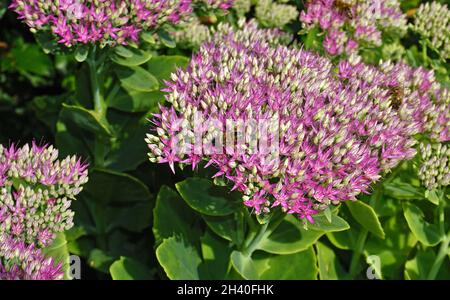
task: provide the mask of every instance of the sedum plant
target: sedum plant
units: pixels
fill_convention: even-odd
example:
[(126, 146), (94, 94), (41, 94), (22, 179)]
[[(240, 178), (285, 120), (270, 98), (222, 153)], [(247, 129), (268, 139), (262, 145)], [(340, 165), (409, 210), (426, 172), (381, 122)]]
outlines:
[(298, 12), (295, 6), (285, 4), (281, 4), (271, 0), (262, 0), (256, 1), (255, 10), (255, 16), (259, 23), (260, 24), (265, 27), (277, 28), (281, 28), (290, 23), (298, 17)]
[(439, 143), (437, 144), (427, 144), (421, 143), (420, 146), (421, 158), (422, 162), (420, 166), (419, 173), (419, 177), (425, 187), (429, 190), (433, 190), (439, 188), (448, 186), (450, 183), (450, 164), (450, 151), (447, 145)]
[[(82, 257), (82, 279), (432, 279), (450, 278), (449, 235), (448, 153), (450, 109), (448, 63), (445, 59), (445, 5), (424, 4), (416, 11), (417, 1), (310, 0), (306, 1), (272, 0), (154, 0), (100, 0), (14, 1), (5, 14), (6, 3), (0, 6), (0, 75), (0, 134), (0, 144), (45, 135), (58, 149), (33, 143), (26, 146), (0, 146), (0, 279), (65, 279), (68, 253)], [(84, 162), (90, 161), (89, 182)], [(25, 81), (34, 88), (22, 88)], [(30, 29), (37, 43), (30, 39)]]
[(243, 17), (250, 12), (251, 8), (254, 7), (255, 14), (255, 18), (261, 26), (271, 28), (283, 28), (288, 24), (293, 22), (298, 16), (298, 12), (296, 7), (287, 3), (288, 1), (262, 0), (260, 1), (246, 0), (236, 0), (233, 4), (233, 8), (239, 18)]
[(0, 146), (0, 279), (61, 279), (64, 275), (62, 267), (63, 262), (56, 263), (52, 258), (44, 255), (41, 249), (51, 245), (58, 234), (70, 229), (73, 225), (73, 218), (74, 212), (70, 209), (71, 203), (81, 191), (88, 178), (87, 166), (74, 156), (58, 161), (58, 150), (50, 146), (33, 143), (19, 148), (13, 144), (8, 147)]
[(109, 45), (124, 44), (130, 41), (137, 42), (139, 32), (152, 28), (159, 27), (165, 23), (176, 23), (186, 14), (192, 12), (191, 0), (167, 0), (147, 2), (138, 0), (124, 1), (81, 1), (75, 0), (47, 1), (34, 1), (30, 3), (26, 1), (17, 0), (12, 3), (10, 8), (17, 12), (20, 18), (34, 31), (50, 31), (59, 38), (58, 42), (67, 46), (72, 46), (78, 43), (99, 43), (104, 46)]
[(0, 280), (58, 280), (63, 279), (64, 273), (62, 267), (62, 263), (57, 264), (53, 258), (44, 256), (40, 249), (37, 249), (33, 243), (28, 245), (24, 242), (3, 234), (0, 237)]
[[(384, 73), (364, 64), (341, 61), (337, 76), (330, 61), (310, 53), (281, 46), (272, 46), (264, 39), (271, 31), (262, 31), (248, 38), (242, 38), (242, 33), (223, 35), (217, 34), (214, 42), (204, 44), (198, 53), (194, 55), (186, 71), (179, 70), (167, 84), (167, 100), (173, 107), (163, 108), (153, 121), (156, 126), (153, 134), (147, 136), (151, 162), (169, 163), (173, 171), (175, 163), (190, 164), (195, 168), (203, 159), (218, 169), (214, 177), (223, 176), (233, 183), (233, 188), (244, 193), (243, 202), (258, 214), (269, 212), (272, 207), (280, 206), (286, 212), (314, 222), (312, 216), (341, 201), (354, 200), (359, 193), (368, 191), (370, 184), (378, 180), (382, 173), (392, 169), (402, 160), (411, 158), (415, 155), (413, 135), (424, 131), (428, 112), (438, 119), (436, 109), (427, 110), (434, 106), (432, 98), (425, 96), (422, 105), (407, 102), (397, 103), (395, 92), (400, 87), (399, 72)], [(243, 133), (227, 132), (225, 137), (218, 137), (213, 127), (220, 130), (249, 120), (269, 120), (267, 144), (280, 144), (280, 149), (247, 150), (253, 137), (247, 123)], [(429, 88), (428, 74), (419, 72), (417, 84), (426, 92)], [(244, 135), (243, 142), (235, 147), (235, 136)], [(441, 117), (448, 123), (448, 114)], [(279, 137), (275, 135), (279, 129)]]
[(446, 5), (438, 2), (428, 2), (421, 5), (414, 14), (414, 20), (411, 26), (412, 30), (420, 35), (423, 39), (427, 41), (429, 47), (437, 51), (443, 59), (450, 59), (450, 46), (449, 42), (450, 32), (450, 11)]
[(316, 27), (325, 34), (323, 41), (323, 49), (330, 55), (336, 55), (358, 53), (359, 48), (368, 47), (378, 47), (382, 45), (383, 41), (382, 37), (383, 33), (396, 33), (401, 36), (407, 31), (406, 18), (400, 9), (399, 1), (395, 0), (384, 1), (374, 0), (367, 1), (351, 0), (316, 0), (307, 2), (305, 11), (301, 12), (300, 16), (300, 20), (304, 28), (309, 31)]

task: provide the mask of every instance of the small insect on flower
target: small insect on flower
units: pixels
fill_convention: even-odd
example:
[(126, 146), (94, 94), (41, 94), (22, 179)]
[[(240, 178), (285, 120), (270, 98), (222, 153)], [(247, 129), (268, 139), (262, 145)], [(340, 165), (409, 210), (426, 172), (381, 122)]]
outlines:
[(404, 92), (404, 87), (402, 86), (395, 86), (391, 88), (391, 107), (397, 110), (399, 109), (402, 103), (402, 101), (405, 95)]
[(352, 19), (353, 17), (352, 8), (357, 4), (357, 0), (335, 0), (334, 3), (335, 7), (340, 11), (345, 14), (348, 18)]
[[(342, 64), (338, 75), (331, 60), (309, 52), (273, 43), (275, 31), (255, 28), (252, 23), (236, 31), (219, 31), (194, 54), (186, 70), (177, 70), (171, 81), (166, 82), (166, 98), (171, 107), (161, 107), (161, 113), (155, 115), (153, 132), (147, 139), (150, 161), (169, 164), (173, 171), (175, 163), (197, 165), (202, 161), (218, 170), (215, 176), (223, 176), (234, 184), (233, 188), (243, 193), (243, 203), (257, 214), (264, 214), (275, 207), (313, 223), (313, 216), (333, 204), (355, 199), (361, 193), (369, 193), (371, 184), (381, 178), (381, 174), (395, 167), (401, 161), (415, 156), (413, 135), (419, 132), (419, 126), (390, 107), (392, 92), (387, 87), (390, 82), (398, 82), (374, 67), (360, 62)], [(234, 131), (225, 133), (226, 138), (215, 140), (224, 142), (215, 143), (210, 124), (216, 124), (216, 128), (226, 128), (228, 124), (234, 124), (233, 129), (242, 128), (242, 140)], [(186, 141), (187, 147), (179, 147), (181, 139)]]

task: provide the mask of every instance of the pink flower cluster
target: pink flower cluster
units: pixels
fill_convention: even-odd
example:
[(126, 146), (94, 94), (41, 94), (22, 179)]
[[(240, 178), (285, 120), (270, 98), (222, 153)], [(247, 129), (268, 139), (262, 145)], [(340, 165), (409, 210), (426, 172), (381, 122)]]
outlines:
[(62, 268), (62, 263), (57, 264), (53, 258), (44, 256), (42, 252), (33, 245), (26, 245), (23, 241), (19, 241), (5, 235), (0, 235), (0, 280), (54, 280), (63, 279), (64, 275)]
[[(192, 0), (153, 0), (149, 1), (139, 0), (125, 0), (121, 1), (113, 0), (60, 0), (56, 1), (42, 0), (14, 0), (10, 6), (33, 31), (44, 30), (49, 30), (59, 38), (59, 43), (70, 46), (80, 43), (85, 44), (99, 42), (102, 46), (120, 44), (125, 44), (129, 41), (137, 42), (141, 31), (157, 28), (166, 23), (176, 24), (185, 16), (192, 12)], [(229, 0), (221, 1), (204, 0), (208, 4), (214, 5), (225, 10), (233, 3)]]
[[(384, 62), (379, 66), (379, 70), (383, 73), (385, 77), (383, 85), (395, 86), (394, 91), (396, 97), (400, 100), (399, 115), (403, 121), (417, 124), (419, 127), (419, 132), (427, 136), (427, 138), (438, 142), (445, 142), (450, 141), (450, 91), (439, 83), (435, 78), (434, 71), (425, 69), (421, 67), (417, 68), (401, 63), (393, 64), (389, 62)], [(358, 62), (358, 73), (367, 80), (370, 80), (371, 72), (367, 72), (369, 67)]]
[(203, 3), (209, 8), (216, 9), (226, 10), (230, 9), (233, 5), (234, 0), (201, 0), (196, 2), (200, 2)]
[[(272, 45), (260, 39), (241, 40), (239, 33), (219, 34), (213, 42), (204, 44), (193, 57), (186, 71), (178, 70), (167, 83), (166, 98), (172, 107), (163, 107), (153, 121), (157, 128), (146, 138), (150, 151), (149, 156), (151, 162), (190, 164), (194, 167), (204, 160), (218, 169), (216, 176), (223, 176), (234, 184), (234, 188), (244, 193), (244, 204), (255, 209), (256, 213), (266, 213), (271, 207), (281, 206), (283, 210), (313, 222), (312, 216), (332, 204), (347, 200), (356, 200), (357, 194), (369, 192), (370, 185), (402, 160), (411, 158), (416, 154), (414, 134), (429, 131), (429, 121), (441, 119), (436, 112), (439, 102), (435, 97), (439, 92), (431, 73), (421, 69), (415, 70), (402, 66), (384, 66), (384, 72), (356, 61), (342, 61), (337, 74), (330, 60), (305, 51)], [(250, 120), (279, 120), (271, 123), (279, 133), (279, 152), (277, 156), (245, 151), (214, 151), (212, 142), (215, 138), (210, 131), (211, 122), (204, 122), (198, 133), (198, 113), (204, 121), (213, 118), (220, 127)], [(443, 139), (448, 135), (448, 128), (438, 134)], [(184, 143), (183, 147), (189, 151), (179, 152), (180, 140)], [(199, 139), (203, 152), (197, 151)], [(265, 36), (261, 29), (257, 36)], [(417, 103), (415, 97), (421, 97)]]
[(301, 12), (300, 19), (306, 28), (317, 26), (326, 33), (323, 43), (325, 50), (331, 55), (336, 55), (344, 53), (351, 54), (358, 50), (359, 45), (366, 46), (380, 46), (382, 42), (382, 33), (386, 31), (396, 31), (401, 34), (407, 30), (406, 18), (402, 12), (398, 0), (392, 0), (312, 0), (307, 2), (306, 10)]
[(13, 144), (8, 147), (0, 146), (0, 234), (5, 234), (30, 244), (35, 244), (39, 246), (47, 246), (51, 244), (56, 233), (69, 229), (73, 226), (73, 213), (70, 209), (71, 202), (81, 191), (83, 186), (87, 181), (87, 166), (75, 157), (68, 157), (63, 160), (58, 160), (58, 151), (50, 146), (40, 146), (33, 142), (31, 146), (27, 145), (20, 148)]
[(61, 279), (63, 275), (61, 264), (56, 265), (52, 258), (46, 258), (39, 249), (51, 245), (57, 233), (70, 229), (73, 225), (73, 213), (70, 209), (71, 202), (81, 191), (88, 178), (87, 166), (74, 156), (58, 161), (58, 151), (51, 146), (44, 145), (40, 146), (34, 142), (18, 148), (14, 143), (7, 147), (0, 146), (0, 279)]
[(402, 121), (412, 124), (419, 129), (418, 132), (424, 135), (429, 139), (439, 142), (443, 142), (450, 141), (450, 91), (442, 86), (435, 78), (434, 71), (425, 69), (421, 67), (417, 68), (412, 67), (403, 63), (384, 62), (378, 67), (376, 67), (362, 63), (360, 58), (352, 58), (349, 60), (341, 60), (339, 63), (339, 69), (338, 73), (341, 78), (356, 78), (372, 85), (387, 89), (391, 95), (391, 101), (393, 105), (397, 107), (399, 117)]
[(42, 252), (33, 245), (28, 245), (22, 241), (16, 240), (6, 235), (0, 235), (0, 280), (54, 280), (63, 279), (62, 263), (57, 264), (51, 257), (47, 258), (44, 256)]

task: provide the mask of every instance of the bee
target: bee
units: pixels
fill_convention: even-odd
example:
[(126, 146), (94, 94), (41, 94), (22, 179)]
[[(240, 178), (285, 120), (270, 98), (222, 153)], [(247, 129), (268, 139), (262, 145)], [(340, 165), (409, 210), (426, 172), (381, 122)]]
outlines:
[(334, 5), (338, 10), (346, 15), (350, 18), (353, 18), (352, 7), (357, 4), (355, 3), (358, 1), (354, 0), (335, 0), (334, 3)]
[(202, 24), (207, 25), (211, 25), (217, 23), (217, 17), (215, 15), (211, 14), (212, 15), (205, 15), (199, 16), (199, 19)]
[(402, 101), (404, 97), (404, 87), (400, 86), (396, 86), (391, 88), (391, 107), (397, 110), (399, 109), (402, 103)]

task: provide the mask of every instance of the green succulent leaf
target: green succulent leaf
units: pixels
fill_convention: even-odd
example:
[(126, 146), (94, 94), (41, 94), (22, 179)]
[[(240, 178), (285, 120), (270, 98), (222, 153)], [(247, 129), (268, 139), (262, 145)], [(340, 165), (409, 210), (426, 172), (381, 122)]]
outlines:
[(131, 48), (128, 48), (124, 46), (120, 45), (118, 47), (117, 45), (114, 49), (115, 54), (124, 58), (129, 58), (133, 57), (134, 54)]
[(245, 279), (251, 280), (255, 280), (259, 279), (258, 269), (257, 267), (250, 256), (244, 254), (244, 253), (237, 251), (233, 251), (231, 254), (231, 261), (233, 266), (238, 273)]
[(258, 279), (265, 280), (312, 280), (317, 279), (318, 272), (316, 256), (312, 247), (311, 247), (301, 252), (287, 255), (279, 255), (265, 254), (258, 258), (258, 264), (264, 263), (267, 267), (260, 273)]
[(305, 230), (302, 224), (298, 219), (291, 215), (288, 215), (275, 230), (273, 233), (266, 238), (262, 240), (258, 246), (258, 249), (274, 254), (279, 254), (283, 255), (292, 254), (303, 251), (311, 247), (325, 232), (312, 229)]
[(380, 265), (379, 267), (383, 279), (392, 279), (399, 278), (400, 274), (402, 274), (404, 266), (412, 250), (418, 241), (409, 230), (404, 217), (400, 214), (390, 218), (383, 222), (383, 227), (385, 231), (385, 239), (381, 239), (375, 235), (369, 235), (364, 247), (364, 252), (366, 257), (375, 256), (379, 258)]
[(134, 113), (139, 112), (145, 112), (154, 111), (158, 108), (158, 104), (163, 103), (165, 101), (163, 93), (159, 91), (145, 92), (140, 91), (131, 89), (129, 90), (123, 88), (118, 91), (116, 95), (109, 100), (109, 106), (113, 108), (117, 109), (121, 111)]
[(105, 215), (108, 217), (106, 230), (109, 232), (117, 228), (121, 228), (126, 229), (132, 232), (141, 232), (145, 229), (151, 227), (152, 223), (152, 213), (153, 203), (149, 201), (144, 203), (137, 203), (137, 204), (124, 207), (113, 207), (109, 206), (106, 208)]
[(132, 67), (125, 67), (117, 66), (115, 69), (116, 74), (124, 88), (140, 92), (148, 92), (155, 91), (159, 89), (159, 84), (157, 79), (150, 73), (143, 68), (138, 66)]
[(163, 29), (160, 29), (157, 33), (159, 38), (163, 45), (164, 45), (169, 48), (175, 48), (176, 46), (176, 42), (175, 42), (167, 31)]
[(424, 194), (425, 198), (435, 205), (439, 205), (440, 199), (439, 195), (437, 190), (426, 190)]
[[(426, 280), (436, 259), (436, 255), (431, 248), (427, 249), (418, 251), (415, 257), (407, 261), (405, 265), (404, 275), (405, 279), (412, 280)], [(436, 277), (436, 278), (441, 280), (446, 279), (446, 280), (450, 279), (450, 259), (446, 259), (443, 263)]]
[(88, 261), (88, 265), (92, 268), (100, 271), (107, 274), (109, 273), (110, 266), (117, 260), (117, 257), (109, 255), (102, 250), (97, 248), (90, 250)]
[(201, 240), (202, 263), (199, 268), (200, 278), (204, 279), (223, 280), (227, 275), (230, 264), (230, 257), (232, 250), (229, 243), (220, 238), (206, 230), (206, 233), (201, 237), (200, 242)]
[(224, 216), (210, 216), (202, 215), (203, 218), (208, 226), (213, 232), (219, 236), (224, 239), (232, 242), (236, 245), (240, 245), (242, 242), (242, 238), (239, 233), (240, 229), (238, 223), (243, 222), (242, 215), (238, 212), (230, 215)]
[(171, 74), (175, 72), (177, 68), (186, 68), (189, 63), (189, 59), (187, 57), (175, 55), (176, 56), (167, 56), (161, 55), (163, 56), (156, 56), (151, 59), (147, 64), (147, 70), (150, 72), (159, 80), (160, 84), (164, 84), (164, 80), (170, 80)]
[(45, 54), (39, 46), (35, 44), (31, 44), (23, 42), (20, 39), (14, 46), (11, 50), (11, 54), (14, 60), (15, 67), (20, 73), (28, 77), (28, 74), (32, 74), (40, 76), (49, 77), (54, 73), (54, 68), (53, 63), (49, 56)]
[(78, 45), (76, 49), (74, 55), (75, 59), (79, 62), (83, 62), (87, 59), (89, 52), (89, 47), (85, 45)]
[(158, 245), (165, 239), (169, 238), (176, 235), (184, 237), (185, 240), (192, 241), (198, 241), (198, 238), (201, 234), (197, 226), (198, 218), (175, 191), (166, 186), (162, 186), (158, 194), (155, 207), (153, 211), (153, 231), (155, 238), (155, 244)]
[(152, 58), (152, 54), (148, 51), (143, 50), (135, 48), (126, 48), (121, 46), (115, 48), (115, 53), (111, 56), (111, 60), (117, 64), (127, 67), (134, 67), (142, 65), (148, 61)]
[(384, 185), (385, 190), (387, 195), (395, 199), (404, 200), (408, 200), (423, 199), (424, 195), (423, 191), (421, 189), (414, 186), (408, 183), (397, 181), (393, 181), (395, 182), (388, 183)]
[(411, 231), (420, 242), (427, 246), (435, 246), (440, 242), (442, 238), (439, 233), (439, 230), (437, 226), (429, 223), (424, 220), (424, 213), (420, 209), (420, 208), (410, 203), (403, 203), (404, 216)]
[(60, 121), (63, 122), (72, 124), (93, 134), (100, 136), (106, 137), (111, 136), (112, 133), (108, 125), (98, 116), (96, 112), (86, 109), (80, 106), (75, 106), (64, 104), (60, 114)]
[(142, 40), (151, 45), (155, 44), (156, 42), (155, 37), (154, 39), (154, 34), (151, 32), (142, 32), (140, 36)]
[(184, 181), (177, 183), (176, 188), (182, 197), (191, 208), (202, 214), (212, 216), (224, 216), (232, 214), (237, 208), (236, 202), (239, 196), (238, 193), (230, 193), (226, 187), (219, 187), (214, 185), (210, 180), (199, 178), (189, 178)]
[(361, 201), (347, 201), (346, 203), (352, 215), (355, 219), (360, 224), (369, 231), (381, 238), (385, 238), (385, 234), (377, 215), (375, 211), (372, 207), (365, 203)]
[(111, 276), (113, 280), (148, 280), (153, 279), (152, 272), (148, 269), (141, 263), (132, 258), (126, 257), (122, 257), (113, 263), (109, 268)]
[(202, 262), (201, 258), (196, 248), (181, 238), (172, 237), (163, 240), (156, 250), (156, 257), (163, 268), (169, 279), (176, 280), (196, 280), (200, 279), (199, 271), (199, 267)]
[(321, 280), (332, 280), (343, 279), (345, 276), (343, 269), (335, 253), (331, 248), (320, 242), (317, 242), (315, 245), (317, 253), (317, 257), (319, 269), (319, 276)]
[(331, 214), (328, 216), (324, 214), (321, 215), (315, 216), (314, 217), (314, 224), (308, 225), (308, 228), (311, 229), (319, 231), (330, 232), (335, 232), (348, 230), (350, 227), (348, 223), (343, 219), (335, 214)]

